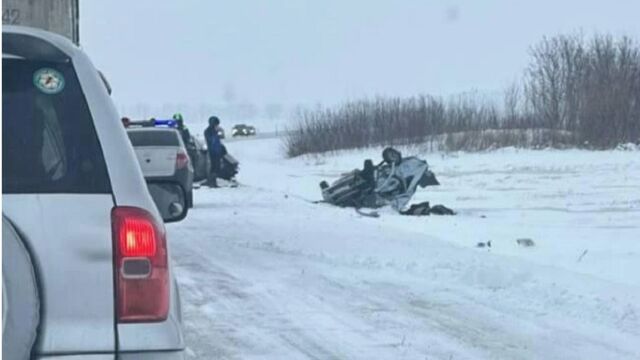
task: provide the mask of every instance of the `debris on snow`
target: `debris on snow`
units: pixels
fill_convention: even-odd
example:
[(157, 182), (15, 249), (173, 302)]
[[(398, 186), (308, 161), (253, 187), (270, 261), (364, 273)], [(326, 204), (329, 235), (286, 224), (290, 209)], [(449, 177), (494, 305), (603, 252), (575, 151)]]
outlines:
[(587, 253), (588, 251), (588, 249), (585, 249), (582, 254), (581, 254), (577, 260), (577, 262), (581, 262), (581, 261)]
[(517, 244), (523, 247), (531, 247), (535, 246), (535, 244), (533, 240), (529, 238), (521, 238), (516, 240)]
[(455, 215), (454, 211), (440, 204), (430, 207), (429, 203), (428, 201), (417, 204), (412, 204), (409, 209), (404, 211), (400, 211), (400, 214), (405, 215), (415, 216), (436, 215)]

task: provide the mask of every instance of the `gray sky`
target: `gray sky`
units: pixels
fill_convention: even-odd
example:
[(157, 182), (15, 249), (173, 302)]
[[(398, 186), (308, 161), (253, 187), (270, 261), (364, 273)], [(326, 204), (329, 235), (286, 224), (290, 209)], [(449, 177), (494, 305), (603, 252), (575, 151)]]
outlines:
[(267, 1), (229, 0), (222, 1), (200, 0), (81, 0), (81, 42), (97, 66), (106, 73), (114, 89), (114, 98), (121, 104), (145, 103), (155, 105), (173, 103), (194, 107), (204, 103), (251, 102), (262, 108), (269, 103), (297, 104), (332, 103), (364, 96), (379, 95), (450, 94), (475, 89), (481, 92), (494, 93), (519, 76), (526, 65), (528, 48), (544, 36), (581, 30), (588, 34), (598, 31), (637, 36), (640, 32), (640, 1), (548, 0), (444, 0), (440, 1), (378, 0)]

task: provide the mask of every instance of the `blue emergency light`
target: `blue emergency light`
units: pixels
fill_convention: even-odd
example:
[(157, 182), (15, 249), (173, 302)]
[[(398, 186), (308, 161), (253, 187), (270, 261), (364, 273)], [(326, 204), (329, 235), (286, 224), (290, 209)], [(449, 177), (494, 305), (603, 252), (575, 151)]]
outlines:
[(165, 126), (173, 128), (175, 128), (177, 127), (177, 123), (176, 121), (171, 119), (165, 120), (160, 119), (155, 119), (154, 122), (154, 126)]

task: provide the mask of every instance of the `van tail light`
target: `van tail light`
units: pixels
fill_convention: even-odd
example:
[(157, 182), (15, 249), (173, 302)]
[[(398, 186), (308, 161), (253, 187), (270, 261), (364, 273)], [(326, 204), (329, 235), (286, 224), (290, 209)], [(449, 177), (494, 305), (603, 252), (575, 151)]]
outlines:
[(143, 209), (132, 207), (115, 207), (112, 211), (112, 230), (113, 234), (116, 287), (117, 316), (118, 322), (154, 322), (166, 320), (168, 314), (170, 285), (169, 280), (167, 247), (164, 226), (159, 224), (151, 214)]
[(176, 169), (181, 169), (187, 167), (190, 161), (188, 156), (185, 152), (181, 151), (180, 150), (177, 154), (176, 159)]

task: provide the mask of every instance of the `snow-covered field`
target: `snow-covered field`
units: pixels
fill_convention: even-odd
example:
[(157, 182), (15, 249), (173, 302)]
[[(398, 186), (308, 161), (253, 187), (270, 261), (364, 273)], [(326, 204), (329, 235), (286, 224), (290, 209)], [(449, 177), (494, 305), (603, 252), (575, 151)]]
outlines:
[[(197, 189), (194, 207), (185, 221), (167, 226), (182, 297), (187, 340), (191, 357), (207, 359), (640, 359), (640, 152), (532, 151), (502, 150), (477, 154), (422, 154), (443, 185), (418, 191), (413, 202), (427, 200), (454, 208), (460, 214), (452, 217), (404, 217), (383, 209), (378, 219), (358, 216), (354, 211), (308, 202), (320, 198), (318, 182), (360, 166), (365, 157), (380, 159), (378, 150), (356, 151), (314, 158), (284, 159), (279, 139), (230, 142), (227, 147), (241, 161), (240, 188)], [(517, 238), (531, 238), (536, 246), (518, 247)], [(477, 248), (476, 243), (491, 241), (491, 248)]]

